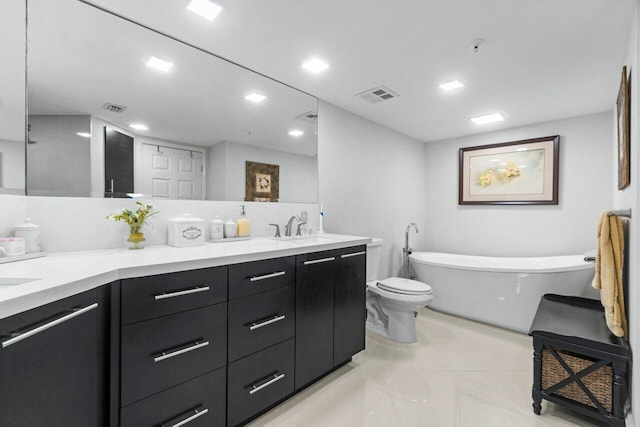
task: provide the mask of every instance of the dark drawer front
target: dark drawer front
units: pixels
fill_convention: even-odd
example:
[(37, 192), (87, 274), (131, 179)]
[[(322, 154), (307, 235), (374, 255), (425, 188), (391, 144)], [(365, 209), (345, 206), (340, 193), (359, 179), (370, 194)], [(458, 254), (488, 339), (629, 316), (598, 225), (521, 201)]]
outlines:
[(295, 287), (287, 287), (272, 291), (266, 292), (235, 300), (229, 302), (228, 333), (229, 338), (228, 351), (229, 362), (235, 360), (294, 336), (295, 330)]
[(226, 303), (207, 307), (122, 327), (121, 386), (121, 400), (123, 406), (213, 370), (226, 364), (227, 337), (226, 318), (227, 314)]
[(223, 302), (227, 300), (227, 266), (165, 274), (122, 280), (122, 324), (128, 324)]
[(251, 295), (261, 292), (277, 289), (282, 287), (293, 286), (295, 279), (295, 257), (282, 258), (239, 264), (229, 266), (229, 300)]
[(227, 425), (234, 426), (256, 414), (294, 392), (294, 339), (283, 342), (228, 365)]
[(203, 426), (212, 427), (225, 426), (226, 396), (226, 368), (221, 368), (213, 372), (209, 373), (121, 409), (121, 427), (140, 427), (184, 425), (191, 427)]

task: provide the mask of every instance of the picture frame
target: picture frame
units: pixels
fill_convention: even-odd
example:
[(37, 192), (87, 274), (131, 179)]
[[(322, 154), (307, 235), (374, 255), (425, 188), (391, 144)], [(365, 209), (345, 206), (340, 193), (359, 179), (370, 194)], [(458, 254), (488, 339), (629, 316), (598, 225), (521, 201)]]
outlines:
[(618, 157), (618, 190), (622, 190), (630, 184), (630, 94), (629, 89), (630, 85), (628, 80), (627, 67), (623, 66), (619, 91), (616, 104), (617, 114)]
[(559, 150), (559, 135), (480, 146), (459, 148), (459, 205), (558, 205)]
[(270, 164), (248, 161), (246, 163), (245, 201), (270, 202), (278, 202), (279, 198), (279, 165)]

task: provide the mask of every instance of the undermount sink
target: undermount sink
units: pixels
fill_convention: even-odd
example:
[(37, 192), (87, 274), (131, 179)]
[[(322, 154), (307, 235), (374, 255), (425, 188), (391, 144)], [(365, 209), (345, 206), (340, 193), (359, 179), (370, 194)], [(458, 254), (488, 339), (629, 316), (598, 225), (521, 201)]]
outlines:
[(0, 277), (0, 287), (15, 286), (34, 281), (39, 280), (38, 278), (4, 278)]

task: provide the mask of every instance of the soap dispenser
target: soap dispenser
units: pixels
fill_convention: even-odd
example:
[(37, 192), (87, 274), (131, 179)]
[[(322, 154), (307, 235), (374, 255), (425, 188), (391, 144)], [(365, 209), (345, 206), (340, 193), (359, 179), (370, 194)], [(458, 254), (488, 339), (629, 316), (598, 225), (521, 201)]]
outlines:
[(250, 222), (246, 215), (245, 209), (245, 205), (241, 205), (241, 213), (240, 217), (237, 221), (237, 237), (249, 237), (250, 233)]

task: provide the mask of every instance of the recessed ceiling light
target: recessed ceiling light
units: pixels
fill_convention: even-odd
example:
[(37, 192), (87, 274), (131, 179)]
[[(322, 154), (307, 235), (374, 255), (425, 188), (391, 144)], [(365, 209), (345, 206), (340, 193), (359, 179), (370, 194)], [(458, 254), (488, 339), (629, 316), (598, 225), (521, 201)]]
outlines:
[(82, 137), (89, 138), (91, 137), (91, 134), (86, 132), (79, 132), (76, 134)]
[(464, 84), (458, 80), (455, 80), (440, 84), (440, 88), (448, 92), (449, 91), (464, 87)]
[(144, 131), (148, 130), (148, 127), (146, 125), (142, 124), (130, 124), (130, 127), (136, 130), (140, 131)]
[(254, 92), (246, 96), (245, 99), (253, 102), (258, 103), (266, 99), (266, 96), (259, 94)]
[(152, 68), (154, 68), (161, 71), (167, 72), (173, 65), (173, 63), (152, 56), (147, 62), (146, 65)]
[(207, 0), (192, 0), (187, 7), (187, 9), (201, 16), (210, 21), (211, 21), (221, 12), (223, 8), (217, 4)]
[(314, 73), (318, 73), (324, 71), (330, 66), (325, 62), (316, 58), (307, 61), (302, 64), (302, 67), (309, 71)]
[(479, 125), (491, 123), (504, 120), (504, 117), (499, 113), (495, 113), (487, 115), (471, 118), (471, 119), (475, 124)]
[(304, 133), (303, 131), (295, 129), (296, 130), (291, 130), (289, 133), (289, 135), (296, 137), (303, 135)]

